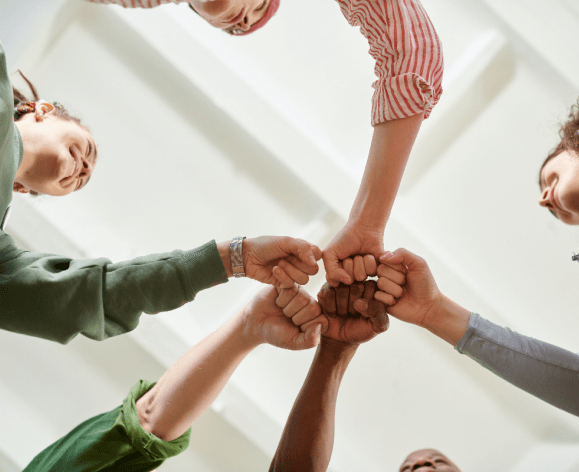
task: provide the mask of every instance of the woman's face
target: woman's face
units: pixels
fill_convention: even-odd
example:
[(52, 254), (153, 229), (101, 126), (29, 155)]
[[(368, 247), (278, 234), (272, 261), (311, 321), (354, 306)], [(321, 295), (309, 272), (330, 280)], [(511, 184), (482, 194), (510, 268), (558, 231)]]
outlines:
[(542, 169), (540, 173), (540, 185), (541, 191), (539, 199), (539, 204), (549, 210), (552, 214), (563, 222), (570, 225), (579, 225), (579, 158), (576, 154), (564, 151), (547, 162)]
[(207, 22), (213, 26), (224, 30), (229, 33), (236, 34), (247, 31), (264, 16), (268, 10), (271, 0), (189, 0), (192, 6)]
[(399, 469), (399, 472), (411, 472), (417, 470), (421, 472), (460, 472), (460, 469), (444, 455), (438, 451), (433, 449), (423, 449), (421, 450), (415, 451), (408, 455)]
[(19, 192), (26, 193), (33, 191), (43, 194), (58, 196), (66, 195), (83, 187), (88, 181), (93, 171), (97, 156), (97, 148), (93, 138), (86, 129), (74, 122), (60, 118), (53, 114), (45, 117), (43, 121), (37, 122), (32, 112), (23, 116), (16, 124), (20, 132), (23, 143), (23, 160), (16, 174), (14, 185), (14, 190)]

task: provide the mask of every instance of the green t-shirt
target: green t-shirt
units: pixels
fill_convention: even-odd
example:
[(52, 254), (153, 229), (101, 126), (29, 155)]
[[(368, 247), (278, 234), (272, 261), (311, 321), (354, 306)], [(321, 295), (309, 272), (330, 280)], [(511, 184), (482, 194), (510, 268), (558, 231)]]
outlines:
[(168, 458), (179, 454), (188, 447), (191, 433), (190, 429), (180, 437), (172, 441), (167, 442), (144, 430), (140, 425), (135, 402), (155, 384), (141, 379), (131, 390), (122, 405), (111, 411), (94, 417), (82, 423), (36, 456), (23, 472), (55, 472), (59, 471), (74, 472), (120, 471), (143, 472), (151, 471), (158, 467)]
[[(143, 312), (151, 314), (175, 309), (192, 300), (199, 291), (228, 281), (216, 244), (212, 241), (193, 250), (150, 255), (114, 264), (107, 258), (76, 260), (63, 256), (30, 252), (17, 247), (12, 237), (0, 229), (0, 329), (43, 338), (66, 344), (80, 333), (92, 339), (101, 340), (131, 331), (138, 325), (139, 317)], [(7, 71), (4, 50), (0, 43), (0, 222), (11, 200), (13, 184), (17, 169), (22, 159), (22, 140), (13, 120), (13, 94)]]

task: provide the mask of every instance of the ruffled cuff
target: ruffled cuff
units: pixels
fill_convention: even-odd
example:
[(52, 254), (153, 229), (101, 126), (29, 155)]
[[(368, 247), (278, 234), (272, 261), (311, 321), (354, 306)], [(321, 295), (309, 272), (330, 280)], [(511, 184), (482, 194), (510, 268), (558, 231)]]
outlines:
[(191, 428), (181, 436), (171, 441), (164, 441), (152, 434), (144, 430), (140, 424), (136, 407), (136, 401), (154, 386), (156, 382), (151, 382), (144, 380), (139, 380), (132, 388), (122, 405), (120, 419), (124, 424), (128, 436), (131, 440), (134, 448), (137, 450), (151, 462), (160, 461), (177, 455), (184, 451), (188, 447), (191, 433)]
[(442, 92), (442, 86), (434, 87), (421, 76), (413, 72), (377, 80), (372, 86), (375, 90), (373, 97), (372, 116), (372, 126), (387, 121), (413, 116), (423, 112), (425, 120), (429, 115), (432, 109), (438, 101)]

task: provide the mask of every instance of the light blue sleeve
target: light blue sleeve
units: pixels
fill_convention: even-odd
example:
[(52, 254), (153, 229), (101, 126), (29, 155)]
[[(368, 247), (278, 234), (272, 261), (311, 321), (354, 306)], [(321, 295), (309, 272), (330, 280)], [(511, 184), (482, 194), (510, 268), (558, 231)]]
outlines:
[(454, 349), (466, 355), (505, 380), (527, 392), (557, 407), (579, 417), (579, 355), (542, 341), (518, 334), (507, 328), (498, 326), (474, 313), (471, 313), (468, 329)]

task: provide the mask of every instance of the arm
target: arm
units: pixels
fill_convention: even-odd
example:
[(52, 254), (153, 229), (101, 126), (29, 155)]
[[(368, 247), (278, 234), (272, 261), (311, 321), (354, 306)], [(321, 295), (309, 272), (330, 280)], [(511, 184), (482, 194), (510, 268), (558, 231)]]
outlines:
[(54, 470), (85, 471), (90, 463), (90, 470), (119, 470), (150, 471), (161, 465), (164, 460), (185, 450), (189, 442), (191, 424), (210, 406), (242, 359), (256, 346), (264, 342), (288, 349), (306, 349), (319, 344), (320, 323), (313, 323), (304, 331), (302, 324), (320, 317), (319, 305), (302, 288), (280, 289), (269, 287), (261, 292), (234, 318), (193, 348), (163, 375), (157, 384), (141, 380), (132, 388), (123, 405), (109, 412), (90, 418), (36, 456), (24, 471)]
[(344, 374), (360, 343), (366, 342), (387, 329), (388, 321), (384, 305), (371, 299), (376, 288), (374, 282), (370, 281), (363, 284), (355, 284), (350, 287), (341, 286), (336, 291), (325, 284), (318, 296), (322, 311), (328, 319), (328, 326), (322, 337), (308, 374), (289, 416), (275, 455), (270, 466), (270, 472), (325, 472), (330, 461), (333, 447), (335, 410), (339, 388)]
[(423, 327), (455, 347), (457, 351), (467, 355), (484, 367), (516, 386), (557, 407), (579, 416), (579, 356), (570, 352), (547, 343), (521, 335), (506, 328), (500, 327), (470, 312), (440, 293), (426, 262), (421, 258), (404, 249), (399, 249), (380, 258), (381, 262), (406, 265), (405, 285), (401, 288), (400, 277), (388, 265), (379, 265), (378, 270), (380, 292), (375, 293), (375, 298), (385, 301), (395, 292), (398, 299), (395, 305), (388, 307), (388, 312), (397, 318)]
[(370, 52), (376, 62), (375, 72), (379, 79), (373, 84), (375, 91), (373, 98), (372, 121), (374, 131), (368, 159), (361, 184), (346, 225), (324, 250), (324, 264), (326, 268), (328, 282), (334, 287), (340, 282), (348, 284), (354, 281), (341, 269), (340, 261), (350, 256), (358, 254), (372, 254), (377, 257), (382, 251), (384, 229), (389, 217), (409, 155), (422, 122), (428, 116), (440, 97), (443, 68), (442, 45), (426, 12), (419, 2), (412, 0), (367, 0), (355, 3), (349, 0), (339, 0), (343, 14), (351, 25), (358, 26), (367, 39), (370, 47)]
[[(136, 402), (141, 424), (145, 430), (166, 441), (174, 440), (184, 434), (196, 419), (211, 405), (241, 361), (259, 344), (266, 343), (292, 350), (312, 348), (319, 343), (321, 323), (309, 323), (320, 317), (319, 305), (302, 289), (295, 288), (289, 296), (285, 298), (284, 288), (279, 291), (271, 286), (260, 292), (243, 310), (223, 326), (190, 350), (173, 366), (165, 373), (156, 385)], [(308, 328), (301, 327), (308, 322)]]
[[(218, 244), (211, 242), (191, 251), (180, 251), (146, 256), (114, 264), (109, 259), (75, 260), (61, 256), (31, 252), (18, 249), (9, 235), (0, 231), (0, 291), (2, 295), (2, 308), (0, 312), (0, 328), (20, 333), (44, 338), (66, 344), (79, 333), (97, 341), (128, 332), (137, 327), (141, 313), (155, 313), (172, 310), (192, 300), (199, 291), (224, 282), (232, 275), (228, 241)], [(319, 248), (304, 241), (292, 238), (269, 236), (244, 240), (243, 253), (245, 270), (248, 276), (265, 283), (275, 283), (272, 268), (282, 260), (293, 268), (293, 276), (303, 283), (318, 270), (316, 262), (321, 256)]]

